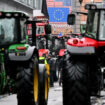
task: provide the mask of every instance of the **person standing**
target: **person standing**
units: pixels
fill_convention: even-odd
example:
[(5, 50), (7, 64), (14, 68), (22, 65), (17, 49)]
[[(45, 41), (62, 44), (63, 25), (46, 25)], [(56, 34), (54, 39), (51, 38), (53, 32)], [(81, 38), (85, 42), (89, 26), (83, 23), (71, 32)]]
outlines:
[(54, 81), (53, 74), (53, 70), (52, 67), (53, 69), (52, 64), (53, 62), (51, 58), (51, 55), (49, 53), (48, 58), (48, 63), (50, 67), (50, 87), (54, 87)]

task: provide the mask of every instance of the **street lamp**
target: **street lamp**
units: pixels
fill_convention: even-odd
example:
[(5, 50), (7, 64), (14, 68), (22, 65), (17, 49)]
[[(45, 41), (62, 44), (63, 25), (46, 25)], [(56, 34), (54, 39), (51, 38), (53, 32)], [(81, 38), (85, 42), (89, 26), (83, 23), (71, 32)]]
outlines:
[(79, 0), (80, 4), (82, 4), (83, 0)]

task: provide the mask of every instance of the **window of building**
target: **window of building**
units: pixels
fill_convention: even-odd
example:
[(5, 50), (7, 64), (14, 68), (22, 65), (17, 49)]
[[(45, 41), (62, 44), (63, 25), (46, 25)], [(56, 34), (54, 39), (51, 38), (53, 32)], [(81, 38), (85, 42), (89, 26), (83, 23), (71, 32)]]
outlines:
[(26, 4), (28, 3), (28, 0), (16, 0), (18, 3), (18, 1), (23, 3)]
[(33, 0), (28, 0), (28, 5), (32, 6), (33, 8)]
[(28, 2), (28, 0), (24, 0), (24, 3), (27, 4)]
[(22, 0), (20, 1), (24, 3), (26, 1), (27, 0)]
[(39, 2), (39, 0), (17, 0), (15, 1), (20, 2), (33, 8), (36, 8), (36, 2)]
[(38, 0), (33, 0), (33, 7), (36, 8), (36, 1)]

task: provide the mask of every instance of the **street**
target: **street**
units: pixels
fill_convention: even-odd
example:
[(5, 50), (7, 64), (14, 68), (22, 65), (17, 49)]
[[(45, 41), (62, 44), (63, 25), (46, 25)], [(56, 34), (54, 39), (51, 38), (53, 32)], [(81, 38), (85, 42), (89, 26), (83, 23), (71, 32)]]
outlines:
[[(105, 105), (105, 0), (0, 0), (0, 105), (88, 105)], [(63, 86), (59, 86), (62, 82)], [(53, 87), (53, 81), (55, 86)], [(58, 81), (58, 79), (59, 83), (54, 81)]]
[(58, 83), (55, 83), (53, 88), (50, 88), (49, 97), (48, 101), (48, 105), (62, 105), (62, 89), (63, 88), (59, 87)]
[[(48, 105), (62, 105), (62, 88), (58, 86), (58, 83), (55, 83), (55, 86), (51, 88), (50, 87), (49, 96)], [(11, 95), (9, 96), (5, 96), (0, 99), (0, 105), (17, 105), (17, 102), (16, 95)]]
[[(63, 88), (59, 87), (58, 83), (56, 83), (55, 82), (54, 87), (51, 87), (49, 93), (48, 105), (63, 105), (62, 100), (62, 89)], [(5, 96), (0, 99), (0, 105), (17, 105), (17, 102), (16, 95), (11, 95), (9, 96)], [(91, 97), (91, 99), (92, 105), (105, 105), (105, 97), (97, 98), (95, 97)], [(105, 95), (105, 92), (100, 93), (103, 95)]]

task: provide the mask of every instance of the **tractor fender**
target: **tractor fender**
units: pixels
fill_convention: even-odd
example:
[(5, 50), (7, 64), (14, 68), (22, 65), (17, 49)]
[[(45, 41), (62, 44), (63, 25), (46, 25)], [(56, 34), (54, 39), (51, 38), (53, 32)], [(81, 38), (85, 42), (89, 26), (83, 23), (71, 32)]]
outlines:
[(61, 49), (59, 52), (59, 56), (63, 56), (65, 53), (66, 49)]
[(67, 51), (71, 53), (69, 54), (76, 55), (90, 55), (95, 54), (95, 48), (91, 46), (89, 47), (79, 47), (67, 45)]
[(8, 54), (9, 60), (14, 61), (26, 61), (30, 59), (31, 59), (31, 58), (35, 52), (35, 48), (36, 50), (35, 46), (29, 46), (27, 50), (24, 52), (19, 52), (15, 53), (14, 51), (14, 53), (10, 53)]
[[(42, 85), (44, 80), (43, 79), (47, 78), (47, 76), (45, 64), (39, 64), (39, 76), (40, 80), (39, 78), (40, 85), (42, 82)], [(45, 74), (46, 74), (46, 75), (45, 76)]]
[(96, 48), (98, 48), (98, 44), (99, 45), (97, 41), (93, 39), (85, 37), (81, 38), (82, 39), (78, 38), (70, 38), (67, 42), (67, 48), (68, 52), (70, 52), (73, 56), (73, 54), (76, 55), (90, 55), (95, 54)]

